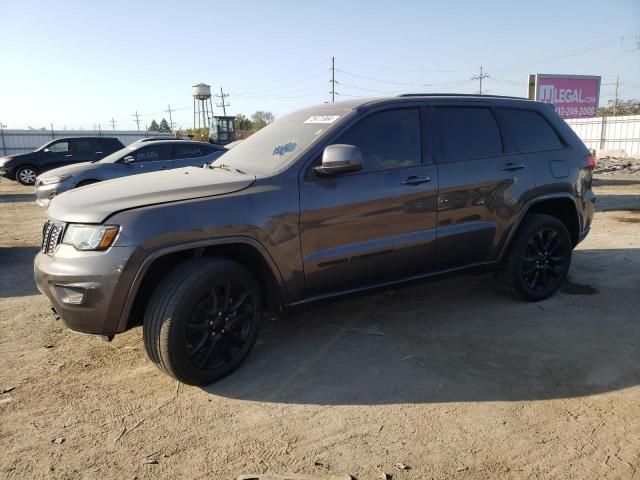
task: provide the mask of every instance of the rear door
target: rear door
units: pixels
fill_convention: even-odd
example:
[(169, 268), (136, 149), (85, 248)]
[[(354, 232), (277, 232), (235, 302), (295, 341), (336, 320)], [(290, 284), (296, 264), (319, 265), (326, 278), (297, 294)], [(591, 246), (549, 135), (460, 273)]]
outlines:
[(102, 147), (98, 140), (88, 138), (86, 139), (76, 139), (72, 141), (73, 164), (74, 163), (93, 161), (97, 160), (103, 157), (97, 152), (101, 152)]
[(437, 136), (436, 157), (439, 178), (437, 255), (439, 270), (446, 270), (490, 261), (496, 258), (521, 207), (523, 193), (533, 187), (532, 176), (525, 157), (515, 151), (508, 136), (502, 131), (493, 108), (490, 104), (457, 102), (451, 104), (437, 103), (431, 109), (436, 127)]
[(431, 160), (430, 145), (424, 135), (429, 131), (421, 126), (424, 120), (419, 107), (389, 109), (372, 113), (359, 120), (331, 143), (357, 145), (363, 153), (364, 165), (362, 171), (320, 177), (310, 171), (301, 182), (301, 246), (306, 283), (308, 294), (381, 283), (427, 271), (432, 267), (435, 255), (437, 171)]

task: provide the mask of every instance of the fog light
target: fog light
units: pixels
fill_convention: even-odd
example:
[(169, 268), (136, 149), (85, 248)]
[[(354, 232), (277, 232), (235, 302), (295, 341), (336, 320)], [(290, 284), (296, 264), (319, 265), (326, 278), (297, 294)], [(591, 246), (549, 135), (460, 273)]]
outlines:
[(86, 289), (82, 287), (78, 286), (64, 285), (56, 285), (58, 297), (62, 303), (69, 304), (79, 304), (83, 303), (85, 297)]

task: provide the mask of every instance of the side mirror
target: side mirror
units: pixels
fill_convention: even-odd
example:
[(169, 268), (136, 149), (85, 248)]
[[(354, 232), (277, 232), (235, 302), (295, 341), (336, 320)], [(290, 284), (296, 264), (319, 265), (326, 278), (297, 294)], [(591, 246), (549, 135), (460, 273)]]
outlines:
[(45, 153), (51, 153), (51, 150), (48, 148), (46, 148), (42, 151)]
[(362, 169), (363, 165), (363, 159), (361, 151), (357, 146), (342, 144), (334, 144), (326, 147), (323, 152), (322, 161), (321, 165), (315, 167), (314, 170), (319, 176), (326, 176), (340, 173), (357, 171)]
[(132, 155), (128, 155), (123, 158), (123, 163), (126, 164), (134, 163), (135, 159)]

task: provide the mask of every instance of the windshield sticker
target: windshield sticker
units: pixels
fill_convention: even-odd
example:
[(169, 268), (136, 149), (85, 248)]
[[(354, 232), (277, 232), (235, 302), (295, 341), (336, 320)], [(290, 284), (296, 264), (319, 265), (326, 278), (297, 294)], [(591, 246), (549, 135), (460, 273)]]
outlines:
[(338, 115), (315, 115), (317, 116), (312, 116), (307, 119), (303, 122), (306, 124), (331, 124), (341, 117)]
[(289, 142), (289, 143), (277, 146), (274, 149), (272, 155), (279, 155), (281, 156), (287, 153), (291, 152), (296, 148), (297, 144), (293, 142)]

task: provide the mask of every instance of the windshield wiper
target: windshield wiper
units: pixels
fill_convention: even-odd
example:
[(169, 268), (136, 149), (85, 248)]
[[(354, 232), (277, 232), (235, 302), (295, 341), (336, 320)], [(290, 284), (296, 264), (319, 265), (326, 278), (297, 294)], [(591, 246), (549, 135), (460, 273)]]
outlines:
[(234, 171), (238, 172), (242, 174), (246, 173), (236, 168), (232, 168), (227, 165), (223, 164), (215, 164), (215, 161), (214, 163), (210, 163), (207, 168), (213, 169), (218, 168), (223, 169), (229, 171), (236, 170)]

